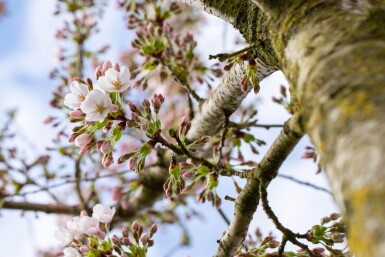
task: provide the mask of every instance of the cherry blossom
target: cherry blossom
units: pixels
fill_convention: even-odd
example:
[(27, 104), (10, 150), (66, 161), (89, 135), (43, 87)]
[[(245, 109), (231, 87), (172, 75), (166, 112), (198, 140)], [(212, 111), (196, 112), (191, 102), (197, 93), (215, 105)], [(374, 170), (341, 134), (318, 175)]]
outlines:
[(72, 247), (68, 247), (64, 249), (63, 254), (64, 252), (64, 257), (82, 257), (82, 256), (76, 248)]
[(84, 216), (78, 217), (79, 216), (72, 218), (72, 220), (67, 222), (67, 227), (70, 234), (74, 237), (78, 237), (84, 234), (91, 235), (92, 235), (96, 234), (99, 230), (99, 221), (96, 219), (88, 216)]
[(62, 228), (58, 228), (54, 233), (54, 237), (58, 242), (59, 245), (62, 246), (62, 247), (67, 245), (72, 242), (73, 238), (72, 234), (66, 229)]
[(114, 215), (115, 211), (115, 207), (111, 208), (107, 205), (98, 204), (93, 207), (93, 213), (92, 217), (98, 220), (102, 223), (110, 223)]
[(87, 216), (82, 216), (80, 219), (79, 224), (79, 228), (80, 230), (83, 234), (92, 235), (96, 234), (99, 230), (99, 222), (97, 219)]
[(80, 217), (76, 216), (77, 217), (73, 217), (72, 220), (67, 222), (67, 226), (68, 230), (72, 235), (73, 237), (77, 237), (81, 235), (82, 233), (81, 229), (80, 228)]
[(70, 84), (70, 89), (71, 93), (67, 94), (65, 97), (64, 101), (64, 105), (65, 105), (71, 109), (75, 110), (79, 109), (81, 104), (85, 99), (89, 92), (88, 86), (85, 84), (75, 80)]
[(130, 72), (128, 68), (124, 66), (123, 65), (120, 69), (110, 68), (107, 69), (104, 75), (99, 77), (97, 85), (101, 88), (107, 92), (123, 92), (127, 90), (131, 85), (130, 80)]
[(86, 114), (86, 121), (98, 121), (102, 122), (107, 115), (111, 110), (112, 102), (108, 94), (107, 94), (101, 90), (97, 89), (95, 89), (90, 92), (86, 98), (81, 104), (80, 106), (82, 111)]

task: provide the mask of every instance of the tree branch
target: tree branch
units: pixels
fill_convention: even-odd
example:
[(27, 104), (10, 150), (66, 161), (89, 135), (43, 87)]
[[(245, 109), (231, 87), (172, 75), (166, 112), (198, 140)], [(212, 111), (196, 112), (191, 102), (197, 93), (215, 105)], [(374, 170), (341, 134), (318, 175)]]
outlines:
[[(237, 110), (242, 101), (247, 96), (241, 89), (241, 82), (246, 70), (246, 63), (234, 65), (224, 78), (217, 88), (201, 106), (200, 110), (192, 121), (192, 126), (187, 135), (187, 139), (192, 141), (197, 139), (203, 135), (214, 135), (220, 130), (227, 116), (229, 116), (236, 110)], [(267, 65), (261, 60), (257, 60), (258, 70), (258, 79), (261, 81), (276, 70)], [(247, 90), (250, 91), (252, 87), (250, 85)]]
[(286, 1), (278, 0), (252, 0), (252, 2), (258, 6), (262, 11), (265, 14), (273, 17), (279, 14), (283, 8), (283, 6)]
[(186, 4), (192, 7), (196, 8), (200, 10), (208, 13), (226, 21), (230, 23), (233, 23), (235, 19), (233, 16), (226, 14), (220, 10), (214, 7), (204, 3), (203, 2), (202, 0), (176, 0), (182, 3)]
[(221, 240), (217, 251), (214, 257), (221, 257), (232, 256), (244, 240), (248, 230), (251, 221), (259, 203), (259, 193), (260, 179), (264, 181), (268, 185), (271, 180), (275, 178), (281, 165), (302, 137), (303, 133), (302, 130), (298, 126), (298, 116), (296, 115), (289, 119), (285, 124), (283, 129), (262, 160), (257, 168), (256, 167), (236, 200), (234, 214), (228, 230)]
[(81, 211), (81, 208), (77, 205), (72, 206), (61, 204), (42, 204), (38, 203), (22, 202), (8, 201), (4, 201), (1, 208), (4, 209), (10, 209), (26, 211), (32, 211), (48, 213), (62, 214), (75, 215), (79, 215)]

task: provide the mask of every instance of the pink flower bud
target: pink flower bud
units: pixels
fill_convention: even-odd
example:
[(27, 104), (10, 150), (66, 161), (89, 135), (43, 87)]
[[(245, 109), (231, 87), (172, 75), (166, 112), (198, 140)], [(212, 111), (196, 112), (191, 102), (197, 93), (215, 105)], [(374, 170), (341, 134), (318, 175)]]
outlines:
[(91, 142), (92, 138), (89, 133), (86, 133), (82, 134), (77, 137), (76, 137), (75, 141), (75, 145), (80, 148), (81, 148), (87, 145)]
[(114, 163), (114, 160), (112, 156), (110, 155), (108, 155), (104, 157), (102, 161), (102, 165), (106, 168), (110, 166)]
[(101, 65), (98, 65), (95, 70), (95, 74), (94, 74), (97, 80), (102, 74), (102, 71), (100, 70), (102, 70), (100, 66)]
[(183, 116), (180, 121), (180, 127), (182, 127), (186, 126), (186, 125), (189, 121), (188, 117), (187, 116)]
[(130, 170), (134, 170), (136, 165), (137, 159), (137, 157), (132, 157), (129, 162), (128, 169)]
[(70, 114), (70, 117), (76, 119), (81, 119), (85, 117), (85, 114), (80, 110), (75, 110), (76, 111), (72, 111)]
[(161, 102), (160, 99), (156, 98), (151, 100), (153, 101), (152, 102), (154, 109), (154, 110), (157, 114), (161, 106)]
[(104, 76), (104, 73), (110, 68), (112, 68), (112, 63), (109, 61), (105, 61), (102, 66), (101, 71)]
[(78, 135), (79, 134), (74, 134), (76, 133), (73, 134), (69, 137), (68, 142), (72, 143), (76, 141), (75, 140)]
[(117, 63), (114, 64), (114, 69), (118, 71), (119, 73), (120, 71), (120, 65)]
[(150, 235), (146, 233), (140, 238), (142, 239), (140, 239), (144, 246), (145, 245), (146, 245), (150, 239)]
[(81, 253), (85, 254), (86, 253), (90, 250), (89, 249), (87, 246), (83, 245), (79, 248), (79, 249)]
[(102, 145), (103, 145), (104, 141), (99, 141), (99, 143), (98, 141), (96, 145), (98, 150), (100, 150)]
[(151, 225), (150, 233), (150, 237), (151, 236), (157, 232), (157, 226), (155, 223)]
[(88, 153), (90, 151), (91, 147), (90, 145), (86, 145), (84, 146), (80, 149), (79, 154), (84, 155)]
[(88, 213), (84, 210), (82, 210), (80, 214), (80, 217), (88, 216)]
[(101, 145), (100, 149), (103, 154), (106, 154), (110, 152), (111, 150), (111, 141), (104, 141)]
[(95, 235), (100, 239), (103, 240), (105, 237), (105, 233), (104, 232), (99, 230), (98, 233), (97, 231)]

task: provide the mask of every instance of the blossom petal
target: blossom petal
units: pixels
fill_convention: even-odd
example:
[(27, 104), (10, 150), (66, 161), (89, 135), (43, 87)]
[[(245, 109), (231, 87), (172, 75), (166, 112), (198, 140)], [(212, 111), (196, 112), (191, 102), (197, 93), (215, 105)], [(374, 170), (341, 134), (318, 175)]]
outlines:
[(95, 112), (91, 112), (86, 115), (86, 121), (103, 121), (106, 115), (100, 114), (102, 113)]
[(78, 96), (81, 95), (86, 96), (88, 93), (89, 92), (87, 84), (81, 83), (75, 80), (70, 85), (70, 89), (72, 93)]
[(119, 78), (119, 72), (113, 68), (109, 68), (105, 73), (105, 75), (106, 77), (111, 79), (112, 80), (118, 80)]
[(98, 80), (97, 84), (99, 87), (107, 92), (112, 92), (113, 89), (111, 81), (106, 77), (105, 76), (101, 76)]
[(67, 93), (64, 99), (64, 105), (70, 108), (71, 109), (76, 110), (80, 108), (80, 106), (81, 102), (79, 100), (77, 96), (72, 93), (69, 93), (68, 95)]
[(90, 101), (87, 97), (86, 100), (84, 100), (80, 105), (80, 109), (81, 107), (82, 112), (87, 114), (94, 111), (95, 107), (95, 103), (91, 100)]
[(126, 83), (130, 81), (130, 76), (131, 76), (130, 72), (128, 68), (124, 66), (122, 66), (120, 70), (119, 78), (122, 83)]

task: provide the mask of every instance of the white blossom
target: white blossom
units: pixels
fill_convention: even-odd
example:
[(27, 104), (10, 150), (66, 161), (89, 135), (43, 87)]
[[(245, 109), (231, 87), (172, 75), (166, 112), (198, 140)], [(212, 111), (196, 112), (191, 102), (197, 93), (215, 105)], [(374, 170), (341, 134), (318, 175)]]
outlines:
[(97, 83), (98, 86), (107, 92), (123, 92), (127, 90), (131, 85), (130, 80), (130, 72), (128, 68), (124, 66), (122, 66), (119, 71), (113, 68), (108, 68), (105, 73), (104, 76), (100, 76)]
[(76, 248), (70, 247), (68, 247), (63, 250), (64, 256), (65, 257), (82, 257), (82, 256)]
[(92, 235), (96, 234), (99, 230), (99, 222), (97, 219), (87, 216), (83, 216), (80, 218), (79, 225), (79, 229), (83, 234)]
[(62, 228), (58, 228), (54, 233), (54, 237), (58, 242), (58, 244), (62, 247), (67, 245), (72, 242), (73, 238), (72, 234), (66, 229)]
[(71, 109), (75, 110), (79, 109), (81, 104), (85, 99), (89, 92), (89, 90), (87, 85), (78, 81), (74, 80), (70, 85), (70, 89), (71, 93), (67, 94), (65, 97), (64, 101), (64, 105), (65, 105)]
[(86, 98), (81, 104), (80, 106), (82, 111), (86, 114), (86, 120), (89, 121), (103, 121), (104, 119), (110, 111), (111, 106), (112, 102), (108, 94), (107, 94), (101, 90), (97, 89), (95, 89), (90, 92)]
[(88, 216), (84, 216), (80, 217), (76, 216), (72, 220), (67, 222), (67, 226), (68, 230), (73, 237), (78, 237), (84, 234), (91, 235), (92, 235), (96, 234), (99, 230), (99, 221), (96, 219)]
[(111, 208), (107, 205), (98, 204), (93, 207), (93, 213), (92, 217), (98, 220), (102, 223), (110, 223), (115, 213), (115, 207)]
[(72, 220), (67, 222), (67, 228), (68, 230), (72, 235), (74, 237), (80, 236), (82, 233), (81, 229), (80, 228), (80, 217), (76, 216), (78, 217), (73, 217)]

